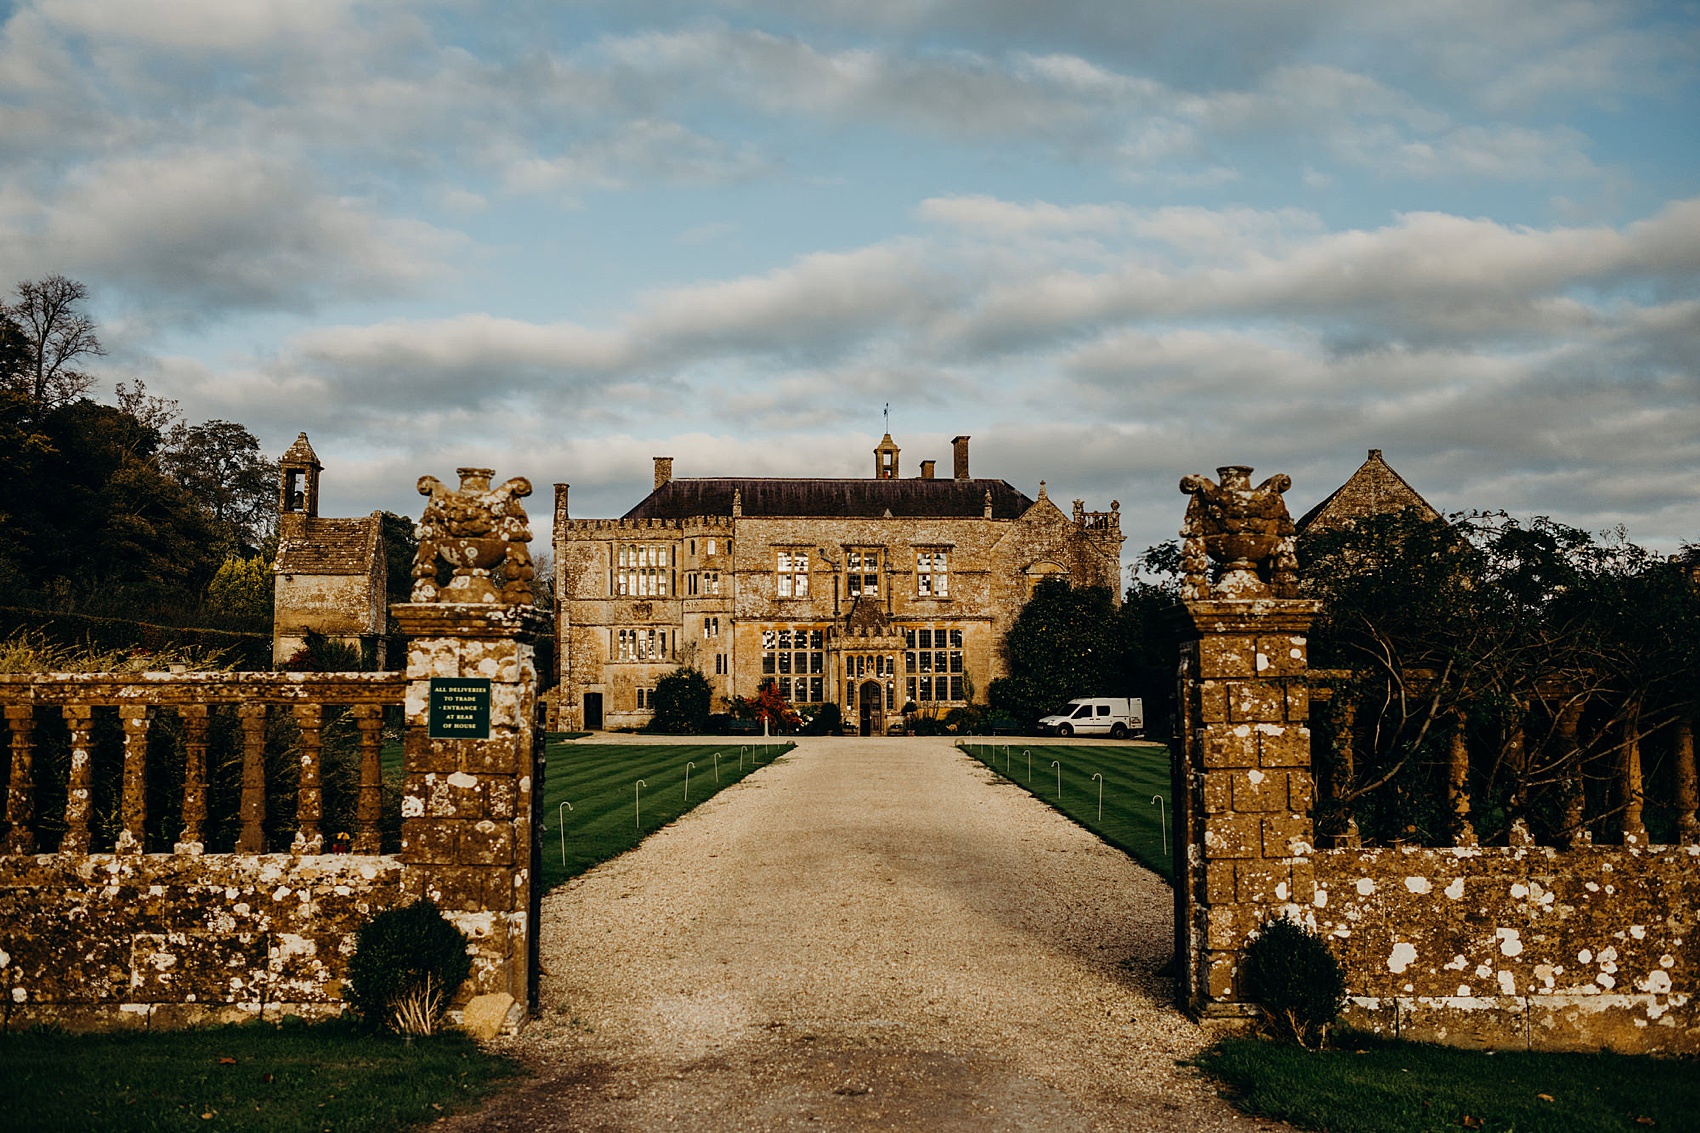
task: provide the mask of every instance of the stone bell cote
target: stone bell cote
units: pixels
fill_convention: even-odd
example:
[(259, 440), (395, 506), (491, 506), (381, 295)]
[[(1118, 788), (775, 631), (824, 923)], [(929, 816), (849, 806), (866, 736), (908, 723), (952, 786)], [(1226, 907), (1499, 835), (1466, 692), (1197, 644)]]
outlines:
[(304, 519), (318, 516), (319, 482), (322, 466), (310, 444), (306, 432), (302, 432), (279, 460), (279, 505), (280, 529), (286, 527), (304, 531)]

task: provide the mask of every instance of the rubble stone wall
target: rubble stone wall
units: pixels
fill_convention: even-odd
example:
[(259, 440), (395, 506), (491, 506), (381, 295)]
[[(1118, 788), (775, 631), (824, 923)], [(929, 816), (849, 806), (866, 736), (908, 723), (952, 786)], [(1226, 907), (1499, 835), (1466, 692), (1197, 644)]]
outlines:
[(1302, 915), (1327, 938), (1345, 968), (1351, 997), (1346, 1019), (1353, 1026), (1402, 1038), (1474, 1047), (1700, 1053), (1700, 845), (1647, 848), (1599, 847), (1500, 847), (1332, 849), (1310, 855), (1315, 882)]
[(297, 1016), (322, 1019), (342, 1012), (342, 985), (356, 930), (373, 912), (403, 902), (402, 863), (394, 856), (363, 855), (217, 854), (17, 854), (0, 856), (0, 977), (6, 1031), (51, 1024), (73, 1029), (164, 1028)]

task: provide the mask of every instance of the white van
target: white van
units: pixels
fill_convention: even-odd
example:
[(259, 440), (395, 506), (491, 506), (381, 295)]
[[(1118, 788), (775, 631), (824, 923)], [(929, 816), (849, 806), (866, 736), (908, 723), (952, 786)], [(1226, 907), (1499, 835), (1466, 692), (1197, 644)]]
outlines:
[(1137, 698), (1081, 698), (1071, 700), (1059, 711), (1038, 721), (1041, 732), (1066, 737), (1074, 735), (1108, 735), (1115, 739), (1142, 736), (1144, 732), (1142, 699)]

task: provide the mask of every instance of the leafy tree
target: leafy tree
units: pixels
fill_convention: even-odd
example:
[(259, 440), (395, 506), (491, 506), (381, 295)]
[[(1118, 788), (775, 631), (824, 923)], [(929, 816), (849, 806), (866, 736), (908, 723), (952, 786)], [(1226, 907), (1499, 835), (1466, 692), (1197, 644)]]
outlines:
[(21, 441), (0, 453), (0, 494), (6, 522), (0, 525), (0, 583), (22, 603), (83, 612), (179, 621), (198, 607), (201, 594), (223, 560), (221, 533), (214, 519), (189, 492), (161, 471), (155, 459), (159, 435), (123, 410), (81, 399), (39, 413), (15, 392), (0, 401), (0, 424)]
[(1173, 715), (1176, 673), (1179, 661), (1177, 625), (1174, 618), (1180, 592), (1181, 566), (1178, 542), (1149, 547), (1138, 559), (1139, 568), (1157, 578), (1150, 582), (1136, 576), (1125, 592), (1119, 612), (1121, 655), (1120, 667), (1128, 694), (1143, 699), (1147, 736), (1167, 736)]
[(269, 629), (272, 620), (274, 605), (274, 576), (269, 563), (263, 555), (250, 558), (227, 558), (208, 585), (207, 607), (212, 619), (231, 628), (250, 629)]
[(706, 730), (711, 707), (712, 689), (708, 680), (698, 669), (682, 667), (658, 680), (653, 692), (654, 711), (649, 727), (650, 731), (674, 734), (700, 734)]
[(766, 677), (758, 684), (756, 696), (750, 698), (734, 697), (730, 703), (731, 714), (734, 718), (765, 722), (770, 733), (775, 734), (797, 728), (801, 723), (801, 718), (787, 699), (780, 694), (774, 677)]
[(28, 383), (27, 374), (32, 364), (32, 355), (23, 329), (10, 315), (4, 304), (0, 304), (0, 389), (16, 393), (22, 396)]
[(159, 465), (208, 509), (238, 547), (257, 548), (275, 529), (278, 504), (276, 483), (277, 462), (260, 451), (258, 439), (239, 423), (213, 419), (194, 426), (179, 422), (165, 434)]
[(82, 358), (104, 355), (92, 319), (79, 309), (89, 294), (85, 285), (55, 273), (37, 281), (24, 280), (17, 284), (18, 299), (11, 305), (0, 305), (0, 313), (21, 333), (23, 341), (23, 366), (0, 373), (40, 411), (68, 404), (86, 392), (92, 384), (91, 376), (75, 368)]
[(418, 546), (415, 523), (408, 517), (386, 511), (381, 514), (381, 537), (383, 542), (387, 566), (386, 590), (388, 602), (410, 602), (413, 579), (411, 573)]
[(993, 709), (1029, 724), (1074, 697), (1125, 695), (1127, 683), (1120, 629), (1111, 590), (1101, 587), (1074, 588), (1061, 581), (1041, 581), (1007, 634), (1003, 644), (1008, 674), (991, 682), (987, 693)]
[[(1449, 842), (1457, 832), (1447, 793), (1459, 771), (1475, 831), (1486, 840), (1501, 839), (1516, 823), (1555, 841), (1575, 835), (1587, 811), (1597, 820), (1625, 813), (1633, 800), (1614, 796), (1619, 764), (1629, 750), (1696, 709), (1700, 600), (1682, 569), (1618, 537), (1606, 541), (1542, 517), (1525, 524), (1497, 512), (1433, 520), (1413, 510), (1310, 536), (1300, 544), (1308, 592), (1324, 603), (1312, 635), (1312, 666), (1335, 671), (1333, 707), (1316, 744), (1332, 786), (1317, 815), (1324, 831), (1353, 822), (1373, 841)], [(1468, 767), (1452, 764), (1461, 743)]]

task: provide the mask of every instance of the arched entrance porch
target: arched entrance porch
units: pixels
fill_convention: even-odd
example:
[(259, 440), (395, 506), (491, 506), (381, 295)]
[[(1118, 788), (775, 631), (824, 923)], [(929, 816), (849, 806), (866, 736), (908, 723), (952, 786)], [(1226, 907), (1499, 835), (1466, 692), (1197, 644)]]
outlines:
[(860, 685), (857, 697), (859, 709), (860, 735), (865, 736), (883, 735), (884, 729), (883, 688), (878, 680), (867, 680)]

